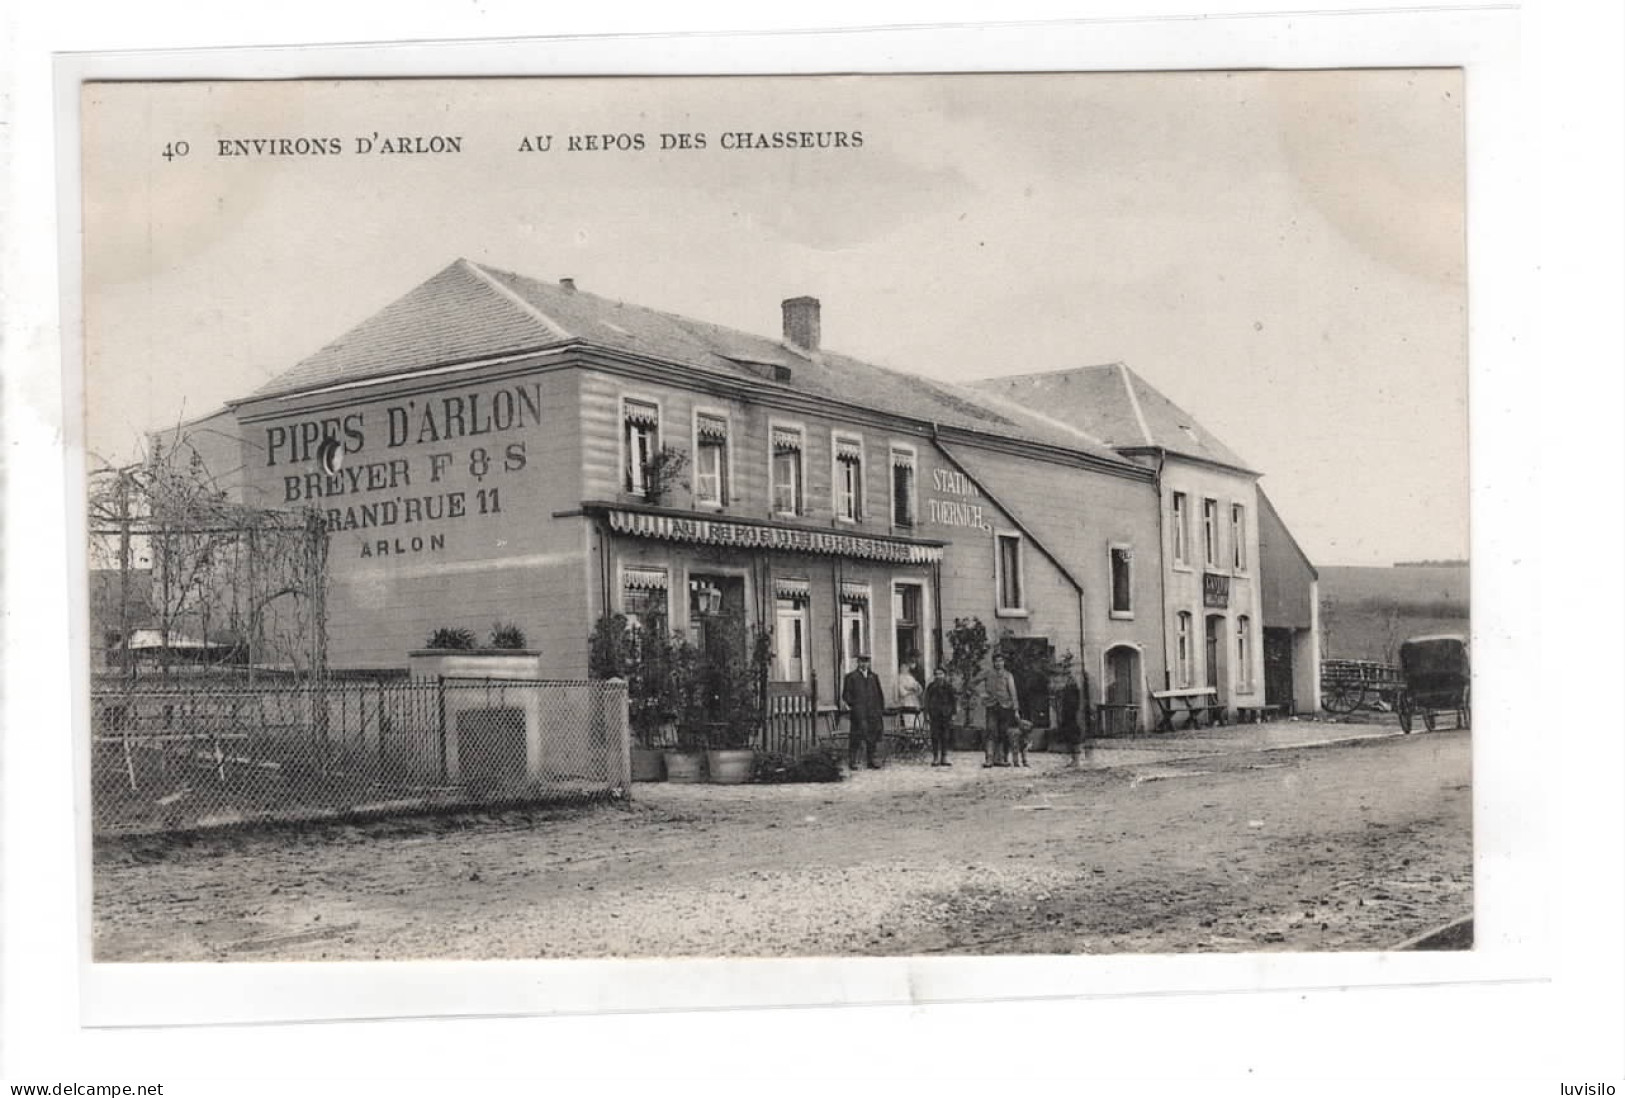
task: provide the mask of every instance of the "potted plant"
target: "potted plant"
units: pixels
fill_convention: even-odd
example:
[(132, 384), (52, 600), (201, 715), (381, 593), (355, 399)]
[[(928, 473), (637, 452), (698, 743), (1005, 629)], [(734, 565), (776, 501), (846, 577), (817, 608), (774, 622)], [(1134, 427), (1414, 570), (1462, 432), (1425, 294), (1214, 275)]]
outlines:
[(704, 779), (705, 743), (696, 735), (685, 730), (694, 723), (689, 717), (696, 709), (695, 657), (693, 647), (684, 637), (647, 626), (620, 613), (603, 617), (594, 627), (589, 646), (589, 673), (594, 678), (624, 678), (628, 685), (628, 713), (632, 738), (631, 765), (633, 781), (699, 781)]
[(706, 649), (701, 655), (698, 678), (702, 691), (707, 763), (711, 781), (721, 784), (737, 784), (751, 781), (756, 761), (755, 743), (760, 729), (768, 671), (772, 656), (770, 636), (759, 628), (748, 635), (738, 618), (724, 616), (708, 631)]

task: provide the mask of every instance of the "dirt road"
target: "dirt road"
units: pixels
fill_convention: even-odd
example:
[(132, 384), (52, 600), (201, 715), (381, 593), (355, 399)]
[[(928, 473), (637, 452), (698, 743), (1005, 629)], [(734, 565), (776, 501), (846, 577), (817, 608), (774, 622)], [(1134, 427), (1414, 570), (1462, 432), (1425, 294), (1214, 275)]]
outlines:
[(1062, 771), (1057, 757), (1034, 755), (1034, 770), (983, 770), (966, 754), (949, 770), (901, 765), (828, 786), (639, 786), (633, 804), (599, 809), (381, 822), (365, 825), (104, 844), (95, 856), (95, 953), (97, 960), (448, 959), (625, 956), (1377, 950), (1471, 912), (1470, 734), (1444, 732), (1305, 749), (1138, 763), (1113, 769)]

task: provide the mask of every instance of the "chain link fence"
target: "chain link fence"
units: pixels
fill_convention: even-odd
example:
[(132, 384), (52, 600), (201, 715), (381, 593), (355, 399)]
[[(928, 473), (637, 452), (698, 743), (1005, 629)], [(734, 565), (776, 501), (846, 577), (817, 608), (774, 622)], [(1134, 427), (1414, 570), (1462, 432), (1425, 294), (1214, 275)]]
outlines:
[(534, 681), (449, 678), (261, 686), (193, 679), (155, 685), (141, 681), (92, 690), (92, 795), (95, 831), (102, 834), (180, 830), (252, 821), (316, 819), (443, 807), (574, 801), (626, 796), (631, 784), (626, 685), (620, 681)]

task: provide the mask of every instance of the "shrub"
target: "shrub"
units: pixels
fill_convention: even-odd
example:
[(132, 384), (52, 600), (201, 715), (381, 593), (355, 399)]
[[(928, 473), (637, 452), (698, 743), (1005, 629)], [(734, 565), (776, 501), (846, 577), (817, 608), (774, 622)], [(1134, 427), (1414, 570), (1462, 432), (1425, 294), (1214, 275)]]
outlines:
[(426, 648), (442, 650), (473, 650), (476, 646), (476, 637), (470, 630), (462, 628), (442, 627), (433, 631), (426, 644)]
[(525, 633), (518, 626), (511, 623), (494, 623), (491, 630), (490, 639), (490, 647), (497, 649), (512, 650), (524, 650), (527, 646)]
[(844, 778), (838, 750), (827, 746), (814, 749), (797, 757), (780, 753), (766, 753), (758, 757), (753, 780), (763, 783), (802, 783), (839, 782)]

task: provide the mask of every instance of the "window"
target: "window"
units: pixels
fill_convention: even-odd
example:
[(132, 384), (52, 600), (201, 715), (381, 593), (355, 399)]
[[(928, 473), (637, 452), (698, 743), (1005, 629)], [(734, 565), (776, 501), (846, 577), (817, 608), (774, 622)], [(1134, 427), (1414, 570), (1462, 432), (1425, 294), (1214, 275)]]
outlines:
[(744, 642), (744, 580), (738, 576), (689, 574), (689, 636), (692, 643), (702, 651), (715, 655), (722, 650), (721, 646), (736, 645), (742, 650)]
[(1252, 649), (1253, 645), (1250, 619), (1246, 614), (1237, 617), (1237, 649), (1238, 669), (1237, 674), (1238, 690), (1249, 691), (1253, 688), (1252, 661)]
[(811, 583), (805, 579), (780, 578), (775, 583), (774, 681), (798, 683), (806, 681), (809, 664), (807, 645), (809, 636), (807, 617)]
[(916, 482), (915, 451), (910, 447), (894, 445), (891, 450), (892, 486), (892, 525), (901, 528), (912, 528), (916, 523)]
[(627, 567), (622, 571), (622, 609), (631, 627), (640, 632), (666, 633), (669, 616), (668, 599), (668, 579), (666, 570), (661, 568)]
[(1110, 550), (1111, 616), (1127, 618), (1133, 616), (1132, 549), (1126, 546), (1112, 546)]
[(1245, 528), (1245, 514), (1243, 504), (1232, 504), (1230, 511), (1231, 519), (1231, 533), (1233, 568), (1237, 571), (1245, 571), (1247, 566)]
[(1180, 612), (1176, 618), (1176, 669), (1177, 685), (1182, 688), (1191, 686), (1193, 682), (1192, 672), (1193, 638), (1192, 634), (1193, 620), (1190, 612)]
[(1218, 501), (1211, 498), (1204, 498), (1203, 506), (1204, 563), (1209, 567), (1216, 567), (1219, 559)]
[(729, 424), (726, 417), (708, 413), (697, 413), (695, 427), (695, 451), (694, 490), (697, 503), (715, 506), (725, 506), (728, 500), (728, 454)]
[(795, 517), (804, 513), (804, 433), (800, 428), (774, 425), (770, 430), (772, 455), (770, 471), (772, 512), (776, 515)]
[(624, 413), (625, 470), (624, 485), (627, 491), (641, 495), (648, 492), (651, 468), (659, 448), (659, 406), (651, 402), (627, 398), (623, 403)]
[(836, 436), (834, 444), (835, 454), (834, 487), (835, 515), (838, 520), (856, 522), (862, 519), (863, 465), (863, 453), (861, 440), (849, 437)]
[(856, 669), (858, 655), (870, 654), (869, 599), (869, 589), (864, 585), (842, 582), (840, 601), (843, 673)]
[(1172, 519), (1171, 523), (1173, 544), (1172, 558), (1176, 565), (1189, 565), (1189, 520), (1187, 495), (1182, 492), (1174, 492), (1172, 498)]
[[(922, 661), (923, 589), (920, 584), (906, 583), (896, 583), (893, 589), (893, 617), (895, 633), (894, 655), (900, 670), (903, 666)], [(924, 674), (924, 666), (921, 662), (920, 672)]]
[(1007, 614), (1024, 612), (1024, 598), (1022, 564), (1022, 537), (1018, 534), (998, 533), (996, 537), (996, 568), (997, 612)]

